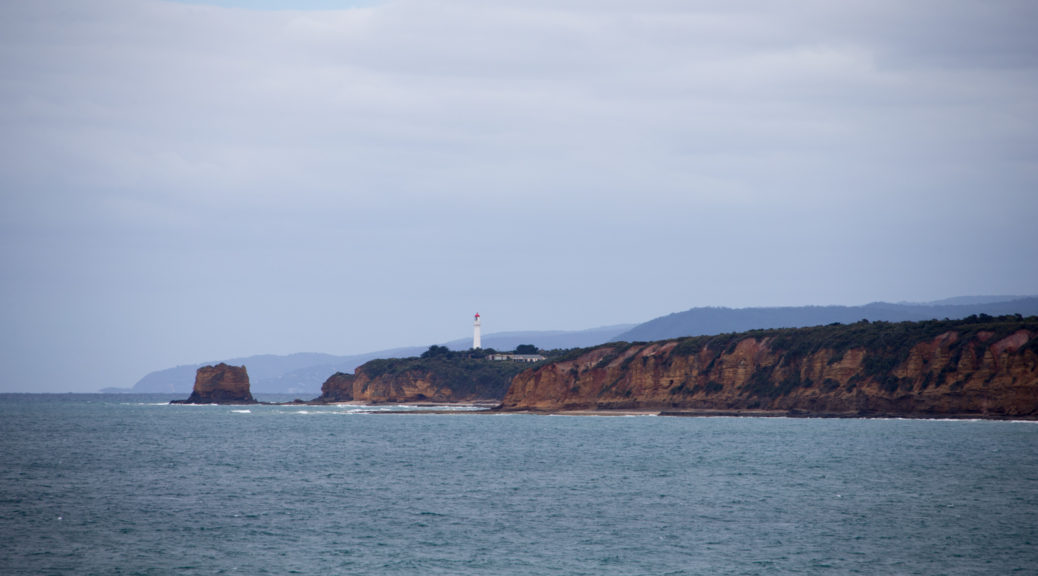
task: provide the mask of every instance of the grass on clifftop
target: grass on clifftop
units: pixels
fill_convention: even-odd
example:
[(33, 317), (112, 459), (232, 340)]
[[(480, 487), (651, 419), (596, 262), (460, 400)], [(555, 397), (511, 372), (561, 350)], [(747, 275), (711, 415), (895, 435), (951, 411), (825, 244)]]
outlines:
[[(932, 320), (913, 322), (862, 321), (851, 324), (836, 323), (813, 327), (762, 329), (741, 332), (668, 339), (678, 342), (672, 353), (677, 356), (690, 356), (698, 354), (705, 348), (718, 352), (732, 353), (739, 342), (748, 338), (762, 339), (769, 338), (772, 348), (794, 356), (804, 357), (824, 348), (837, 353), (830, 362), (837, 362), (847, 350), (864, 347), (872, 356), (895, 356), (893, 366), (905, 359), (913, 346), (922, 342), (929, 341), (946, 332), (957, 332), (960, 338), (949, 347), (954, 352), (981, 332), (993, 333), (984, 343), (991, 344), (1022, 329), (1038, 333), (1038, 317), (1014, 315), (994, 317), (982, 314), (958, 320)], [(649, 342), (611, 342), (600, 346), (562, 351), (550, 360), (555, 361), (573, 360), (594, 349), (609, 347), (614, 348), (597, 366), (605, 366), (633, 346), (644, 346)], [(1024, 348), (1038, 351), (1038, 338), (1032, 338)]]
[[(681, 355), (698, 354), (704, 347), (731, 352), (740, 341), (750, 337), (758, 339), (769, 338), (771, 347), (798, 356), (806, 356), (823, 349), (834, 350), (838, 355), (854, 348), (863, 348), (871, 352), (884, 351), (900, 351), (906, 356), (912, 347), (948, 332), (958, 332), (959, 338), (952, 348), (972, 340), (980, 331), (994, 334), (985, 342), (993, 343), (1022, 329), (1038, 332), (1038, 317), (975, 315), (961, 320), (931, 320), (915, 322), (891, 322), (863, 320), (853, 324), (830, 324), (825, 326), (755, 330), (739, 333), (681, 338), (674, 352)], [(1038, 339), (1032, 339), (1026, 347), (1036, 347)]]

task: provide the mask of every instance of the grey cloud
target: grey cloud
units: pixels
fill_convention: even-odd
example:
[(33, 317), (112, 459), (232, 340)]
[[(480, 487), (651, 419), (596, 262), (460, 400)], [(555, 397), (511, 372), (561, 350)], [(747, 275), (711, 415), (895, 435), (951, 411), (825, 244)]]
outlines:
[[(927, 300), (973, 292), (1030, 293), (1038, 281), (1028, 216), (1036, 212), (1034, 39), (1026, 28), (1035, 11), (1028, 3), (758, 2), (438, 2), (399, 0), (341, 12), (250, 11), (139, 0), (71, 1), (6, 2), (0, 9), (0, 214), (5, 301), (4, 317), (22, 331), (4, 336), (12, 365), (49, 347), (47, 334), (62, 333), (53, 347), (91, 351), (83, 359), (125, 349), (131, 357), (117, 377), (123, 385), (148, 369), (224, 356), (305, 350), (347, 352), (447, 340), (453, 315), (467, 318), (475, 305), (503, 329), (568, 328), (640, 320), (696, 305), (851, 304), (880, 299)], [(242, 329), (218, 336), (192, 332), (218, 315)], [(518, 269), (501, 256), (514, 251), (533, 264)], [(104, 325), (105, 343), (77, 327)], [(982, 263), (964, 274), (960, 262)]]

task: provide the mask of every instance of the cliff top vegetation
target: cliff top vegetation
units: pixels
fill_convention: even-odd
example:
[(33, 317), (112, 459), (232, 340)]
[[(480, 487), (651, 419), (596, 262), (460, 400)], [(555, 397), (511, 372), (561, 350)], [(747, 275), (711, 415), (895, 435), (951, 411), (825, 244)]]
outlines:
[[(408, 374), (420, 375), (439, 385), (447, 385), (457, 394), (463, 396), (468, 394), (491, 398), (503, 397), (513, 377), (517, 374), (538, 364), (534, 363), (489, 360), (489, 356), (498, 352), (492, 349), (476, 349), (465, 351), (451, 351), (446, 346), (433, 345), (418, 357), (372, 360), (357, 368), (357, 373), (362, 374), (373, 380), (384, 377), (393, 377)], [(538, 350), (531, 345), (520, 345), (517, 350), (527, 351), (531, 349)], [(541, 352), (550, 358), (557, 351)]]
[[(961, 319), (894, 322), (862, 320), (851, 324), (834, 323), (814, 327), (760, 329), (706, 336), (697, 336), (668, 339), (679, 342), (671, 353), (678, 356), (690, 356), (700, 353), (704, 348), (730, 353), (740, 341), (750, 338), (760, 340), (769, 339), (772, 345), (794, 355), (805, 356), (822, 349), (832, 350), (839, 355), (851, 349), (860, 348), (894, 357), (895, 363), (903, 360), (913, 346), (948, 332), (956, 332), (960, 338), (950, 346), (953, 350), (985, 332), (984, 340), (993, 343), (1019, 330), (1038, 332), (1038, 316), (1025, 317), (1019, 314), (999, 316), (980, 314)], [(612, 342), (601, 346), (563, 351), (551, 359), (558, 361), (572, 360), (592, 349), (612, 347), (613, 351), (602, 363), (607, 363), (633, 346), (643, 346), (648, 342)], [(1038, 338), (1029, 341), (1025, 347), (1038, 351)]]

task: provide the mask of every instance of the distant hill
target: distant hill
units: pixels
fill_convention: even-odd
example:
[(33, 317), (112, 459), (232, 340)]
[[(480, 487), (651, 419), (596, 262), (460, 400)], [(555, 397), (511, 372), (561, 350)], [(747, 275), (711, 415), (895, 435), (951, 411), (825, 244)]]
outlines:
[[(1016, 296), (1005, 295), (1001, 296), (964, 296), (948, 298), (931, 302), (921, 303), (929, 305), (954, 305), (977, 304), (984, 304), (1000, 302), (1006, 302), (1031, 298), (1031, 296), (1014, 295)], [(903, 302), (900, 304), (913, 304)]]
[(961, 319), (976, 314), (996, 316), (1019, 314), (1026, 316), (1038, 315), (1038, 297), (967, 296), (923, 304), (878, 302), (860, 306), (814, 306), (745, 308), (701, 307), (660, 317), (639, 325), (617, 336), (613, 341), (644, 342), (689, 336), (712, 335), (762, 329), (817, 326), (835, 323), (850, 324), (861, 320), (897, 322), (942, 319)]
[[(151, 372), (142, 378), (131, 388), (107, 388), (102, 392), (165, 393), (191, 394), (197, 368), (222, 362), (235, 366), (246, 365), (253, 393), (295, 394), (302, 398), (311, 398), (320, 394), (322, 383), (330, 376), (338, 372), (351, 373), (359, 366), (374, 359), (387, 358), (403, 358), (421, 355), (429, 346), (400, 348), (345, 356), (315, 353), (300, 353), (288, 355), (260, 355), (179, 366)], [(543, 349), (563, 349), (593, 346), (607, 342), (634, 325), (619, 325), (578, 331), (507, 332), (485, 335), (482, 339), (482, 346), (502, 351), (513, 350), (518, 344), (532, 344)], [(466, 350), (471, 347), (472, 339), (460, 339), (445, 344), (451, 349)]]

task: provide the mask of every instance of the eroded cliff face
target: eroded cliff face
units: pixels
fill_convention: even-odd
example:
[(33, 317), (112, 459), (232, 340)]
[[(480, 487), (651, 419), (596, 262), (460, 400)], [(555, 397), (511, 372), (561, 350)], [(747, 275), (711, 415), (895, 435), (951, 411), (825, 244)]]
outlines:
[(446, 382), (440, 382), (434, 373), (418, 371), (411, 371), (395, 374), (386, 374), (370, 377), (363, 368), (358, 367), (353, 384), (353, 394), (355, 400), (367, 403), (426, 402), (460, 402), (476, 400), (480, 398), (456, 394)]
[(381, 374), (373, 377), (366, 373), (363, 367), (358, 367), (354, 374), (337, 373), (323, 383), (321, 396), (316, 400), (322, 402), (343, 402), (354, 401), (366, 403), (433, 402), (460, 402), (477, 398), (459, 398), (449, 386), (437, 384), (435, 375), (427, 372), (408, 372), (392, 374)]
[(1038, 418), (1038, 320), (1028, 319), (996, 332), (968, 326), (939, 333), (900, 347), (883, 345), (885, 333), (870, 334), (869, 345), (856, 345), (847, 338), (832, 346), (802, 344), (842, 336), (835, 327), (789, 331), (762, 331), (749, 335), (675, 340), (643, 344), (616, 344), (597, 347), (569, 360), (550, 363), (516, 376), (503, 401), (502, 409), (548, 411), (587, 409), (718, 410), (768, 410), (839, 415), (890, 415)]
[(513, 374), (493, 369), (501, 367), (490, 365), (489, 360), (463, 361), (461, 365), (453, 365), (448, 361), (418, 362), (419, 366), (409, 369), (381, 370), (378, 365), (388, 363), (398, 367), (406, 363), (415, 363), (415, 359), (404, 359), (399, 361), (381, 360), (358, 367), (353, 375), (338, 373), (329, 378), (322, 386), (322, 394), (315, 402), (332, 402), (391, 403), (414, 402), (452, 403), (461, 402), (499, 402), (504, 395)]
[(223, 363), (213, 366), (205, 366), (197, 369), (195, 384), (191, 395), (184, 403), (198, 404), (211, 403), (237, 404), (248, 403), (257, 403), (251, 394), (249, 379), (245, 366), (231, 366)]
[(353, 400), (353, 387), (354, 375), (340, 372), (337, 372), (330, 377), (322, 384), (321, 391), (321, 396), (316, 400), (328, 402), (348, 402)]

